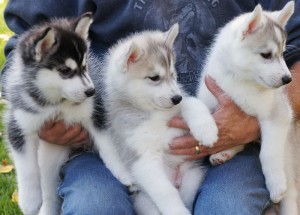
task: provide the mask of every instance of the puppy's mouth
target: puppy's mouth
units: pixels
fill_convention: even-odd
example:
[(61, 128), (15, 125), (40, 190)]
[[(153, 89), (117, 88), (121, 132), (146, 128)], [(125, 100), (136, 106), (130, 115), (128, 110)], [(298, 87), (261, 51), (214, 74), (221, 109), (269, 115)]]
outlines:
[(156, 108), (160, 110), (165, 110), (172, 109), (172, 108), (177, 105), (175, 105), (169, 100), (165, 98), (161, 97), (159, 98), (156, 100), (157, 99), (153, 99), (153, 102)]
[(259, 81), (260, 79), (261, 84), (268, 88), (272, 88), (275, 89), (280, 87), (284, 85), (283, 84), (271, 85), (264, 80), (260, 75), (259, 77)]
[(62, 96), (64, 100), (66, 100), (75, 104), (76, 105), (80, 104), (81, 103), (87, 99), (89, 97), (79, 98), (74, 98), (69, 96), (65, 94), (62, 95)]

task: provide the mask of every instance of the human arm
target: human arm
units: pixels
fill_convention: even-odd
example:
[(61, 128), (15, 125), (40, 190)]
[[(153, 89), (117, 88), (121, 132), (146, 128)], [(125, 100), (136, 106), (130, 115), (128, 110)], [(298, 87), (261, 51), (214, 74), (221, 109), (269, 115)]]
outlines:
[(293, 110), (294, 118), (295, 121), (300, 120), (300, 78), (300, 61), (296, 61), (293, 66), (292, 65), (290, 69), (292, 76), (292, 81), (291, 83), (287, 85), (286, 90)]

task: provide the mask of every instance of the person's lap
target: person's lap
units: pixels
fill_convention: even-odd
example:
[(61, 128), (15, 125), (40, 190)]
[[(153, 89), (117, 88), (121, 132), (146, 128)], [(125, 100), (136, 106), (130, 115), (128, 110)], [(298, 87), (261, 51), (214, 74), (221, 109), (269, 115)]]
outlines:
[(115, 178), (105, 166), (103, 162), (96, 153), (90, 153), (86, 152), (76, 156), (67, 163), (63, 168), (61, 172), (62, 178), (62, 182), (58, 190), (59, 196), (63, 199), (62, 212), (63, 215), (99, 215), (97, 214), (106, 215), (130, 215), (134, 213), (128, 189)]
[[(263, 209), (269, 204), (269, 194), (264, 183), (264, 178), (262, 174), (258, 156), (258, 150), (251, 146), (249, 147), (230, 161), (222, 165), (209, 168), (204, 182), (199, 191), (199, 194), (195, 201), (194, 215), (205, 214), (211, 214), (216, 215), (225, 213), (229, 215), (241, 214), (246, 215), (262, 214)], [(62, 210), (64, 215), (71, 215), (88, 214), (93, 215), (99, 214), (103, 215), (134, 214), (133, 208), (127, 188), (118, 181), (112, 175), (104, 165), (98, 154), (90, 153), (82, 153), (69, 161), (62, 170), (62, 182), (57, 191), (63, 200)]]
[(268, 190), (265, 186), (265, 179), (261, 169), (261, 165), (259, 159), (259, 146), (249, 145), (240, 153), (231, 160), (221, 165), (210, 167), (205, 178), (204, 182), (199, 190), (199, 194), (195, 201), (194, 214), (219, 215), (226, 213), (226, 215), (233, 215), (237, 214), (250, 215), (258, 215), (263, 214), (263, 212), (271, 203)]

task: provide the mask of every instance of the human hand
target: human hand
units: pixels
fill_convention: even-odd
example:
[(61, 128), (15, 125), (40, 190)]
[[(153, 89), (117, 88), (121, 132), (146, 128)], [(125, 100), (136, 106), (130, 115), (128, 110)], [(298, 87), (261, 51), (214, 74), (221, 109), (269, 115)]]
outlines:
[[(205, 82), (209, 90), (216, 98), (218, 102), (218, 106), (216, 110), (213, 114), (215, 120), (219, 131), (218, 136), (219, 138), (212, 148), (201, 146), (201, 144), (190, 135), (187, 135), (175, 138), (170, 145), (170, 153), (178, 155), (187, 155), (190, 157), (187, 159), (198, 159), (208, 155), (216, 153), (233, 147), (239, 145), (248, 143), (254, 140), (259, 138), (260, 132), (259, 125), (255, 117), (250, 116), (244, 113), (231, 99), (227, 97), (221, 89), (217, 86), (215, 82), (211, 77), (207, 76), (205, 79)], [(170, 127), (180, 128), (182, 129), (189, 130), (187, 125), (182, 118), (174, 117), (169, 123)], [(196, 154), (195, 146), (198, 146), (200, 150), (200, 153)]]
[(83, 146), (89, 144), (89, 136), (87, 131), (79, 124), (75, 124), (71, 126), (67, 126), (62, 120), (48, 120), (44, 125), (39, 132), (39, 137), (47, 142), (59, 145), (68, 146), (75, 148), (78, 148)]

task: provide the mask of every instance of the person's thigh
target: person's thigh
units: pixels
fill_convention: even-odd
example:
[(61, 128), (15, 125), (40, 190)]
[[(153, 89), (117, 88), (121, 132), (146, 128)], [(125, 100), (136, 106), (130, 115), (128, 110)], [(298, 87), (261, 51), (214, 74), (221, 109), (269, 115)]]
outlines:
[(244, 151), (238, 154), (231, 160), (222, 165), (209, 167), (206, 177), (199, 191), (199, 195), (195, 201), (194, 214), (197, 215), (203, 214), (208, 215), (258, 215), (262, 214), (264, 210), (270, 203), (269, 193), (265, 185), (265, 180), (259, 159), (259, 146), (248, 145)]
[(99, 215), (97, 214), (106, 215), (130, 215), (135, 214), (127, 188), (116, 179), (105, 166), (103, 162), (99, 157), (98, 154), (92, 153), (82, 153), (69, 161), (63, 168), (61, 173), (62, 177), (62, 182), (58, 190), (59, 196), (63, 199), (62, 212), (63, 215)]

